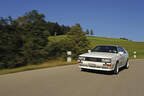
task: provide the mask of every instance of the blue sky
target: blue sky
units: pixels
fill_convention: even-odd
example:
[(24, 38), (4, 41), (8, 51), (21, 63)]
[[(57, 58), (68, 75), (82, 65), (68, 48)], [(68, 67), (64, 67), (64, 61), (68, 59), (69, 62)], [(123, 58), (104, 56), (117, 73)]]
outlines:
[(108, 37), (112, 37), (117, 38), (123, 37), (136, 41), (144, 41), (144, 0), (1, 0), (0, 5), (0, 17), (6, 17), (11, 16), (15, 18), (19, 16), (25, 15), (24, 14), (24, 13), (32, 10), (35, 9), (42, 13), (46, 15), (46, 20), (54, 22), (58, 22), (60, 24), (70, 25), (70, 26), (75, 24), (79, 22), (84, 29), (84, 30), (88, 28), (89, 29), (93, 29), (95, 33), (96, 36)]

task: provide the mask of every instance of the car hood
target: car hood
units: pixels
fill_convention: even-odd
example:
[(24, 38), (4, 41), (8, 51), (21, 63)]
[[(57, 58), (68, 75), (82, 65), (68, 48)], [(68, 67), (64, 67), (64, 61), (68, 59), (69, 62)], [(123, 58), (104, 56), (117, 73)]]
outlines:
[(87, 53), (79, 55), (79, 56), (86, 57), (90, 57), (103, 58), (112, 58), (118, 55), (116, 53), (112, 53), (100, 52), (90, 52), (92, 53)]

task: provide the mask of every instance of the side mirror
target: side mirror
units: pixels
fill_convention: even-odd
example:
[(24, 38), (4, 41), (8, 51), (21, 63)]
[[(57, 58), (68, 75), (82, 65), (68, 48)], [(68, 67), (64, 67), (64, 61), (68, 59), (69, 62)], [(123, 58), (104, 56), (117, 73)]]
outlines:
[(88, 53), (91, 53), (91, 50), (88, 50)]
[(124, 54), (124, 52), (119, 52), (120, 55)]

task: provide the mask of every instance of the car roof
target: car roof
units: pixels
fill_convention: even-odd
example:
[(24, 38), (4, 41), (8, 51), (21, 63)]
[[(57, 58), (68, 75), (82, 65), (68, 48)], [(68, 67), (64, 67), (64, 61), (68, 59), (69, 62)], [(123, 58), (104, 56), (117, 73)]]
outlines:
[(118, 45), (96, 45), (99, 46), (109, 46), (118, 47), (122, 47)]

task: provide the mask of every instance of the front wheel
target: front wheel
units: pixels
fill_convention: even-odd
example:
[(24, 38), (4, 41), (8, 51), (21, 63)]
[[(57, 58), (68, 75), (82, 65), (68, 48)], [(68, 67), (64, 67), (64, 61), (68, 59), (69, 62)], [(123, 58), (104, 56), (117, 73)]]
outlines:
[(119, 72), (119, 70), (118, 63), (115, 65), (114, 74), (118, 74)]

